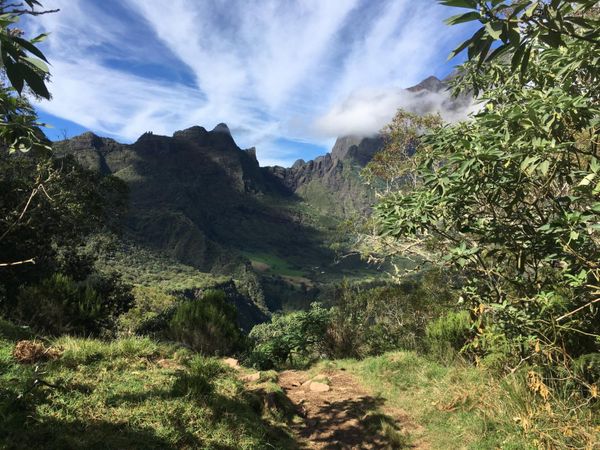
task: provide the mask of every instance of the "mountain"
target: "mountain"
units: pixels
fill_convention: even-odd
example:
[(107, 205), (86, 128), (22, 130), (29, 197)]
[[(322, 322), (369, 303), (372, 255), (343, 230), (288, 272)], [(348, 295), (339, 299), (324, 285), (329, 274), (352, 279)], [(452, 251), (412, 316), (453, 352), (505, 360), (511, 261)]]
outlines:
[[(157, 262), (163, 257), (202, 272), (233, 277), (259, 308), (279, 309), (289, 302), (304, 301), (326, 284), (355, 276), (377, 273), (357, 258), (347, 258), (337, 261), (333, 247), (339, 248), (340, 238), (337, 228), (342, 220), (365, 214), (375, 200), (374, 192), (361, 181), (360, 172), (385, 142), (381, 136), (346, 136), (338, 138), (330, 152), (311, 161), (298, 160), (290, 167), (259, 167), (254, 148), (243, 150), (235, 143), (227, 124), (220, 124), (210, 131), (198, 126), (175, 132), (171, 137), (146, 132), (132, 144), (123, 144), (89, 132), (54, 144), (56, 155), (72, 154), (84, 167), (122, 179), (128, 186), (128, 209), (121, 221), (125, 253), (137, 253), (137, 258), (119, 258), (121, 266), (144, 259), (139, 250), (155, 252)], [(408, 90), (425, 103), (428, 95), (438, 93), (445, 88), (446, 83), (432, 77)], [(172, 266), (175, 273), (188, 271), (160, 261), (160, 267)]]
[(286, 248), (289, 253), (301, 248), (305, 252), (310, 235), (316, 234), (289, 211), (271, 206), (274, 201), (286, 196), (282, 188), (259, 168), (254, 149), (242, 150), (235, 143), (226, 124), (221, 124), (209, 131), (197, 126), (176, 132), (170, 137), (145, 133), (133, 144), (127, 145), (89, 133), (56, 144), (57, 153), (70, 153), (86, 167), (119, 177), (129, 185), (129, 210), (125, 223), (128, 232), (136, 239), (168, 253), (180, 261), (205, 271), (227, 263), (221, 258), (231, 248), (243, 250)]
[[(361, 171), (373, 157), (375, 153), (383, 148), (384, 138), (379, 135), (369, 137), (357, 136), (344, 136), (337, 139), (331, 152), (310, 161), (298, 160), (289, 169), (277, 166), (264, 168), (266, 172), (279, 181), (292, 193), (299, 197), (321, 215), (345, 220), (357, 214), (363, 214), (369, 210), (375, 199), (374, 191), (363, 182), (360, 176)], [(454, 98), (446, 93), (451, 76), (443, 81), (432, 75), (414, 86), (404, 89), (409, 95), (410, 101), (406, 107), (414, 113), (421, 114), (442, 111), (447, 120), (458, 118), (471, 106), (472, 99), (468, 94)]]
[(345, 136), (337, 139), (331, 152), (310, 161), (298, 160), (289, 169), (278, 166), (265, 168), (265, 171), (281, 182), (291, 193), (296, 194), (318, 212), (323, 215), (332, 215), (342, 218), (349, 217), (357, 213), (364, 213), (370, 206), (374, 200), (374, 194), (364, 183), (360, 177), (360, 171), (383, 146), (383, 140), (380, 136), (374, 137)]

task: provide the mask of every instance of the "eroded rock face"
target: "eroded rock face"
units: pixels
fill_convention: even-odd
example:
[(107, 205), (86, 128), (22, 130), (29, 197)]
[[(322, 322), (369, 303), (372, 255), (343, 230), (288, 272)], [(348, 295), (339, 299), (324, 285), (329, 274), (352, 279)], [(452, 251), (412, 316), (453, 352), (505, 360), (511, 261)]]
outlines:
[(363, 212), (368, 209), (374, 199), (374, 195), (364, 184), (360, 178), (360, 171), (383, 146), (383, 140), (380, 136), (372, 137), (347, 136), (338, 138), (331, 152), (310, 161), (298, 160), (289, 168), (284, 168), (279, 166), (263, 168), (266, 173), (278, 180), (291, 193), (298, 195), (313, 207), (323, 214), (331, 214), (341, 217), (346, 217), (358, 212)]
[[(364, 184), (359, 173), (371, 160), (376, 153), (383, 148), (384, 140), (380, 135), (367, 137), (350, 135), (338, 138), (330, 153), (310, 161), (298, 160), (289, 168), (277, 167), (268, 167), (263, 169), (268, 175), (278, 180), (291, 193), (299, 196), (324, 215), (345, 218), (350, 217), (354, 214), (367, 212), (375, 200), (374, 192)], [(445, 93), (448, 83), (433, 76), (406, 90), (412, 99), (412, 111), (419, 114), (428, 113), (440, 108), (450, 114), (463, 112), (471, 102), (471, 98), (467, 95), (454, 99)]]

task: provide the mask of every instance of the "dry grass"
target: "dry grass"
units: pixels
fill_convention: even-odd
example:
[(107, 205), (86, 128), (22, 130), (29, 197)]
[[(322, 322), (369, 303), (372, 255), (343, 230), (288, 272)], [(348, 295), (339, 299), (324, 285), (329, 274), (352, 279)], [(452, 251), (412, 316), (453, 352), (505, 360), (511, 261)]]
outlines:
[(13, 358), (21, 364), (33, 364), (57, 359), (61, 356), (62, 352), (58, 349), (54, 347), (46, 347), (42, 342), (27, 340), (21, 340), (16, 343), (12, 353)]

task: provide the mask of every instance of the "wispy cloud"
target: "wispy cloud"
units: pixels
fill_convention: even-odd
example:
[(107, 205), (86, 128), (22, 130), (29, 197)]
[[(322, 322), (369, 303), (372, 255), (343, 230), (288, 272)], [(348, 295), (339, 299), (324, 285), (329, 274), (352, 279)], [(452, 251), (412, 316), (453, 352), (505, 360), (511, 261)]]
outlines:
[(340, 132), (365, 133), (382, 127), (400, 104), (400, 88), (414, 84), (430, 74), (445, 70), (446, 53), (460, 40), (457, 31), (442, 25), (442, 18), (452, 13), (432, 0), (383, 0), (375, 2), (368, 0), (301, 0), (281, 2), (277, 0), (199, 1), (173, 0), (167, 3), (156, 0), (54, 0), (51, 7), (60, 7), (62, 12), (33, 19), (30, 26), (52, 32), (45, 50), (52, 64), (52, 101), (38, 105), (44, 111), (97, 131), (131, 141), (147, 130), (165, 134), (196, 124), (211, 127), (220, 122), (228, 122), (240, 146), (256, 146), (261, 163), (291, 164), (296, 158), (310, 156), (302, 154), (303, 142), (308, 152), (327, 144)]

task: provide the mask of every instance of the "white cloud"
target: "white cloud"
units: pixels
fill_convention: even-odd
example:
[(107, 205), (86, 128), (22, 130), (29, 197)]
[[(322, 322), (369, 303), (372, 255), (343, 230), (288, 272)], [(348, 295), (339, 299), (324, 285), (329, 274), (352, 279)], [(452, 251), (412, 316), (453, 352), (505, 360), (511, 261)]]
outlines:
[[(61, 8), (61, 13), (32, 18), (30, 26), (52, 32), (45, 50), (51, 62), (53, 101), (39, 104), (42, 110), (97, 131), (131, 141), (149, 129), (164, 135), (197, 124), (210, 128), (220, 122), (228, 123), (241, 147), (256, 146), (260, 161), (289, 164), (303, 155), (275, 144), (280, 138), (326, 145), (341, 130), (359, 133), (381, 127), (399, 105), (399, 89), (419, 81), (443, 63), (448, 46), (453, 47), (457, 31), (444, 26), (440, 20), (449, 13), (433, 0), (384, 0), (377, 2), (366, 0), (299, 0), (282, 2), (278, 0), (199, 1), (173, 0), (167, 3), (157, 0), (54, 0), (51, 6)], [(312, 126), (319, 117), (319, 134)]]
[(423, 90), (414, 92), (399, 88), (391, 88), (387, 89), (364, 89), (355, 92), (342, 102), (333, 106), (328, 112), (315, 121), (315, 131), (327, 136), (358, 135), (369, 136), (377, 134), (394, 116), (398, 109), (403, 109), (418, 114), (439, 113), (445, 121), (452, 122), (466, 119), (470, 113), (476, 111), (477, 107), (469, 98), (463, 97), (456, 99), (452, 98), (449, 92), (444, 90), (437, 92)]

